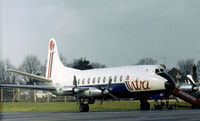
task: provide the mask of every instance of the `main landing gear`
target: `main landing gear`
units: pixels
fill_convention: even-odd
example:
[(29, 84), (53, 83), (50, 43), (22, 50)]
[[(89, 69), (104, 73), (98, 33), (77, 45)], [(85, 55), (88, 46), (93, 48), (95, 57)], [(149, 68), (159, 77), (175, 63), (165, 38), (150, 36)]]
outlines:
[(95, 102), (95, 100), (91, 98), (88, 99), (78, 98), (79, 107), (79, 111), (82, 112), (89, 112), (89, 104), (94, 104)]
[(149, 110), (150, 108), (150, 103), (146, 100), (140, 100), (140, 110)]
[(87, 104), (81, 103), (79, 107), (79, 111), (82, 112), (88, 112), (89, 110), (89, 104)]

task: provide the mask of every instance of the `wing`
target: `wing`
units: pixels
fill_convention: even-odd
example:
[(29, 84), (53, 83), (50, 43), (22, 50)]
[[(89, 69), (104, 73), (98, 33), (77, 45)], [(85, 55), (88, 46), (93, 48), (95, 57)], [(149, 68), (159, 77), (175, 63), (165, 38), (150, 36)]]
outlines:
[(55, 87), (50, 86), (46, 86), (32, 85), (20, 85), (6, 84), (0, 84), (0, 87), (4, 87), (13, 88), (17, 88), (28, 89), (41, 90), (52, 91), (56, 89)]
[(51, 79), (40, 76), (36, 75), (23, 72), (11, 69), (7, 69), (7, 71), (17, 73), (21, 75), (29, 77), (42, 82), (52, 82), (52, 80)]

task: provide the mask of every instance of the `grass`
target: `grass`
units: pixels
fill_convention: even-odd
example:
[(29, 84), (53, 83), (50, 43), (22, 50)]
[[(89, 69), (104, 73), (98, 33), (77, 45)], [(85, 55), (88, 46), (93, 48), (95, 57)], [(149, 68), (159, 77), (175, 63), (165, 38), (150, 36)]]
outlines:
[[(42, 103), (22, 102), (18, 102), (12, 103), (7, 102), (2, 104), (1, 105), (1, 112), (78, 112), (79, 110), (79, 105), (78, 105), (74, 102), (52, 102), (46, 103), (42, 102)], [(111, 111), (130, 110), (139, 110), (140, 101), (106, 101), (102, 104), (104, 105), (100, 105), (97, 101), (94, 105), (90, 105), (90, 111)], [(191, 105), (187, 103), (182, 101), (181, 100), (180, 105), (189, 106)], [(154, 103), (153, 101), (150, 101), (151, 107), (151, 109)], [(176, 108), (179, 109), (184, 109), (182, 108)]]

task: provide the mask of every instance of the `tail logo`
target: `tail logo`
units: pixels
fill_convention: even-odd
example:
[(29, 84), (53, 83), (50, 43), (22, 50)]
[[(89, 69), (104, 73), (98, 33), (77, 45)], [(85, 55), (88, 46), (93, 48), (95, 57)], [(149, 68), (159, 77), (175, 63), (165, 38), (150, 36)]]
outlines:
[(53, 51), (54, 47), (54, 43), (52, 39), (49, 46), (51, 51)]
[(54, 45), (55, 45), (53, 40), (52, 39), (49, 45), (50, 51), (49, 61), (48, 72), (48, 78), (51, 78), (52, 67), (53, 61), (53, 53), (54, 55), (53, 51), (54, 49)]

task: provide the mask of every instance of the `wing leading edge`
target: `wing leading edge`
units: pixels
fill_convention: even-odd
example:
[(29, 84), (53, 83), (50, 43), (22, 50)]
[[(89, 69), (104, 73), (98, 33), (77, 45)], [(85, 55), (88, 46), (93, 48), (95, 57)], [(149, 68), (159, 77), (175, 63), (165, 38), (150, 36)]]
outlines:
[(18, 88), (27, 89), (42, 90), (51, 91), (55, 90), (57, 88), (50, 86), (46, 86), (32, 85), (20, 85), (6, 84), (0, 84), (0, 87), (14, 88)]
[(7, 71), (17, 73), (21, 75), (29, 77), (34, 79), (38, 81), (45, 82), (52, 82), (52, 80), (48, 78), (43, 77), (36, 75), (23, 72), (11, 69), (7, 69)]
[[(52, 91), (56, 89), (56, 88), (52, 86), (48, 86), (34, 85), (23, 85), (7, 84), (0, 84), (0, 87), (15, 88), (30, 89), (41, 90)], [(30, 74), (23, 72), (11, 69), (7, 69), (7, 71), (12, 72), (25, 76), (29, 77), (41, 82), (52, 82), (52, 80), (47, 78), (36, 75)]]

